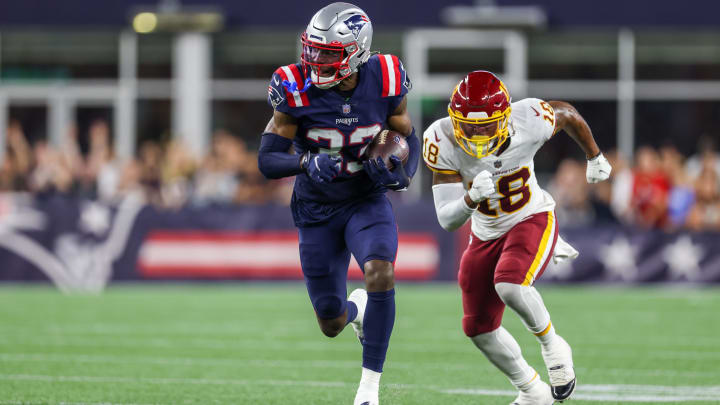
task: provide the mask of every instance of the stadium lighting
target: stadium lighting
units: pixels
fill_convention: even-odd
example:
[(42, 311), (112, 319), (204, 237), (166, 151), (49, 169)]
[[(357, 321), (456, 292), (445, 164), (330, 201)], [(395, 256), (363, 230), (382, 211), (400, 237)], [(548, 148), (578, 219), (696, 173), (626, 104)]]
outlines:
[(175, 8), (164, 8), (150, 9), (146, 8), (139, 10), (132, 14), (132, 26), (135, 32), (142, 34), (158, 32), (215, 32), (222, 29), (224, 22), (224, 16), (220, 11), (213, 8), (205, 7), (200, 8), (196, 7), (186, 7), (181, 9)]
[(147, 12), (141, 12), (136, 15), (133, 19), (132, 24), (134, 30), (138, 33), (151, 33), (157, 28), (158, 20), (156, 13)]

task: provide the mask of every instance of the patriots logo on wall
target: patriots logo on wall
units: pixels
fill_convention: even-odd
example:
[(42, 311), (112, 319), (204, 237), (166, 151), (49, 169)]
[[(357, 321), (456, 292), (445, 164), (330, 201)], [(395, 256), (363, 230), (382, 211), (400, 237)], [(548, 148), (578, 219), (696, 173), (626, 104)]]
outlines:
[(369, 21), (364, 15), (354, 15), (344, 21), (344, 23), (352, 32), (355, 38), (357, 39), (360, 31)]

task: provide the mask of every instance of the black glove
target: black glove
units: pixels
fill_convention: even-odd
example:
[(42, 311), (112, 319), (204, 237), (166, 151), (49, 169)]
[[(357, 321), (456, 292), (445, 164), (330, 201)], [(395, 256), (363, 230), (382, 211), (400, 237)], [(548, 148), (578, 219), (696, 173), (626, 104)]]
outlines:
[(403, 165), (400, 159), (393, 154), (390, 159), (394, 166), (392, 170), (389, 170), (381, 158), (366, 160), (363, 164), (364, 169), (373, 181), (395, 191), (405, 191), (410, 183), (410, 178), (407, 174)]
[(332, 156), (323, 153), (319, 154), (313, 154), (308, 152), (303, 155), (300, 162), (301, 168), (303, 168), (311, 179), (319, 183), (329, 183), (340, 173), (339, 163), (343, 160), (340, 156)]

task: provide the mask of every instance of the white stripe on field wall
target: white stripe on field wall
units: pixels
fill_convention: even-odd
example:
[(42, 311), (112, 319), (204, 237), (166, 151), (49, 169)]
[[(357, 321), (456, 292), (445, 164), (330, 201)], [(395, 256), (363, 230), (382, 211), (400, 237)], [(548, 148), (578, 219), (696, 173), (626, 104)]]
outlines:
[[(639, 402), (648, 402), (652, 403), (673, 402), (714, 401), (720, 396), (720, 386), (681, 386), (677, 387), (667, 386), (632, 385), (590, 385), (586, 384), (578, 387), (572, 400)], [(153, 378), (131, 377), (83, 376), (61, 376), (18, 374), (0, 374), (0, 380), (13, 381), (71, 382), (90, 383), (136, 383), (159, 384), (232, 385), (309, 386), (315, 387), (338, 388), (356, 387), (356, 382), (328, 381), (298, 381), (276, 380), (240, 380), (201, 378)], [(515, 396), (518, 392), (510, 390), (484, 389), (449, 389), (433, 386), (406, 384), (388, 384), (387, 387), (402, 390), (428, 390), (452, 395), (499, 396)]]
[[(146, 267), (165, 266), (201, 266), (221, 268), (249, 267), (260, 268), (300, 268), (300, 261), (297, 241), (272, 240), (262, 241), (180, 241), (154, 240), (150, 238), (144, 242), (140, 252), (140, 260)], [(398, 273), (402, 273), (403, 269), (414, 270), (431, 271), (436, 268), (439, 260), (439, 254), (437, 245), (431, 242), (401, 242), (399, 244), (396, 266)], [(357, 263), (352, 260), (350, 268), (358, 268)]]

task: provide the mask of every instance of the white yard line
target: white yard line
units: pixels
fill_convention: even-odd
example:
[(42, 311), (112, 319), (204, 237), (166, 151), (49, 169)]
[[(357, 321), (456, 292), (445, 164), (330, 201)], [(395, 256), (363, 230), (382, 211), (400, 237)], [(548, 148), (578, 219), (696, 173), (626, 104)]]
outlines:
[[(327, 341), (313, 342), (300, 340), (294, 341), (271, 342), (264, 340), (221, 339), (195, 338), (186, 339), (182, 338), (152, 338), (105, 336), (101, 338), (84, 336), (55, 336), (50, 335), (41, 337), (33, 336), (6, 336), (0, 337), (0, 345), (28, 345), (66, 347), (122, 347), (197, 348), (231, 350), (254, 349), (261, 349), (265, 351), (298, 351), (342, 352), (360, 347), (356, 341), (345, 340), (331, 342)], [(396, 352), (413, 353), (434, 353), (467, 355), (472, 352), (467, 344), (458, 344), (435, 349), (427, 347), (427, 342), (403, 342), (394, 344), (391, 349)], [(720, 360), (720, 351), (714, 350), (703, 351), (693, 350), (656, 350), (649, 348), (644, 350), (655, 359), (672, 360), (706, 360), (715, 359)], [(576, 357), (581, 358), (621, 358), (626, 359), (630, 356), (636, 356), (644, 351), (638, 349), (614, 349), (610, 350), (589, 348), (590, 349), (576, 349)]]
[[(577, 393), (573, 396), (573, 400), (602, 401), (643, 402), (648, 403), (711, 401), (717, 401), (720, 396), (720, 386), (681, 386), (677, 387), (648, 385), (595, 385), (585, 384), (578, 387)], [(128, 377), (80, 376), (61, 376), (18, 374), (0, 374), (0, 380), (17, 381), (96, 383), (139, 383), (165, 385), (176, 384), (217, 385), (256, 385), (343, 388), (355, 387), (355, 383), (324, 381), (250, 380), (213, 379), (209, 378), (150, 378)], [(405, 384), (397, 385), (389, 384), (390, 388), (406, 390), (429, 390), (454, 395), (490, 396), (495, 397), (516, 395), (516, 391), (478, 388), (472, 389), (463, 388), (451, 389), (439, 387)]]
[[(81, 363), (106, 364), (143, 364), (185, 366), (193, 367), (206, 366), (245, 367), (249, 366), (287, 368), (307, 367), (312, 368), (338, 368), (343, 369), (355, 367), (359, 364), (359, 360), (316, 360), (310, 361), (302, 359), (294, 360), (237, 359), (229, 358), (171, 357), (116, 355), (74, 354), (39, 353), (0, 353), (0, 361), (9, 362), (57, 362), (66, 364)], [(580, 373), (589, 372), (613, 375), (646, 376), (652, 377), (659, 376), (697, 378), (713, 378), (720, 377), (720, 371), (715, 372), (711, 371), (703, 372), (696, 371), (606, 368), (585, 368), (579, 367), (575, 369)], [(420, 369), (426, 367), (436, 369), (440, 367), (445, 370), (460, 371), (472, 371), (495, 370), (489, 363), (479, 360), (476, 364), (464, 364), (448, 363), (440, 366), (435, 362), (392, 362), (388, 366), (397, 369)]]

